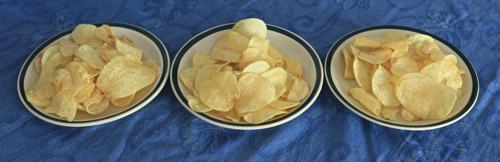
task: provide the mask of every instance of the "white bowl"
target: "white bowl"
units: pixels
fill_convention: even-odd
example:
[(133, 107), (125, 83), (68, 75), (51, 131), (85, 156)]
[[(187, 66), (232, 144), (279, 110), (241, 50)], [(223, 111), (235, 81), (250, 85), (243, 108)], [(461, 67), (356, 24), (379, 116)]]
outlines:
[(321, 89), (323, 81), (323, 70), (320, 59), (313, 47), (299, 36), (288, 30), (272, 25), (267, 25), (268, 31), (267, 37), (274, 46), (283, 51), (283, 53), (289, 57), (295, 58), (302, 64), (304, 73), (304, 79), (311, 87), (311, 92), (308, 97), (304, 100), (302, 104), (284, 116), (280, 116), (269, 121), (259, 124), (236, 123), (225, 119), (221, 117), (207, 115), (207, 114), (195, 112), (188, 105), (185, 95), (190, 93), (184, 88), (178, 78), (178, 73), (188, 67), (192, 66), (191, 59), (195, 51), (205, 51), (209, 52), (217, 39), (224, 33), (231, 29), (234, 24), (225, 24), (223, 25), (217, 26), (204, 31), (192, 38), (182, 47), (174, 58), (170, 76), (171, 85), (174, 93), (181, 104), (191, 113), (202, 120), (214, 125), (226, 128), (242, 130), (253, 130), (273, 127), (287, 122), (297, 117), (309, 108), (316, 99)]
[[(156, 64), (160, 66), (161, 74), (152, 85), (138, 92), (137, 96), (130, 106), (122, 108), (110, 107), (102, 113), (97, 115), (91, 115), (84, 113), (78, 112), (74, 120), (70, 122), (63, 119), (53, 114), (46, 113), (40, 108), (29, 103), (24, 92), (37, 81), (38, 75), (35, 71), (33, 62), (32, 62), (37, 55), (52, 43), (62, 38), (67, 38), (73, 29), (71, 29), (57, 34), (41, 44), (32, 52), (24, 63), (18, 77), (18, 93), (21, 101), (28, 111), (42, 120), (57, 125), (71, 127), (82, 127), (102, 124), (117, 120), (133, 113), (142, 108), (155, 98), (164, 86), (167, 80), (170, 62), (167, 50), (160, 40), (150, 32), (142, 28), (130, 24), (114, 23), (105, 23), (111, 26), (111, 28), (116, 36), (126, 36), (132, 39), (143, 51), (143, 56), (156, 61)], [(102, 24), (95, 24), (98, 26)]]
[[(339, 40), (332, 46), (325, 61), (325, 73), (328, 85), (333, 93), (339, 100), (343, 104), (354, 113), (374, 123), (384, 126), (397, 129), (406, 130), (427, 130), (439, 128), (449, 125), (463, 118), (473, 107), (477, 99), (479, 91), (479, 83), (474, 68), (463, 54), (458, 49), (448, 42), (437, 36), (421, 30), (407, 27), (397, 26), (375, 26), (354, 31), (354, 32), (349, 33)], [(341, 50), (345, 46), (353, 43), (355, 37), (359, 36), (372, 37), (382, 37), (384, 33), (395, 30), (402, 31), (408, 34), (425, 34), (433, 37), (436, 41), (439, 47), (447, 54), (457, 55), (458, 67), (466, 71), (466, 73), (462, 76), (463, 80), (462, 95), (458, 97), (453, 110), (447, 118), (442, 120), (430, 120), (410, 122), (404, 121), (390, 121), (374, 115), (370, 113), (361, 105), (355, 100), (348, 95), (348, 91), (352, 88), (357, 86), (355, 81), (343, 79), (344, 66), (345, 66)]]

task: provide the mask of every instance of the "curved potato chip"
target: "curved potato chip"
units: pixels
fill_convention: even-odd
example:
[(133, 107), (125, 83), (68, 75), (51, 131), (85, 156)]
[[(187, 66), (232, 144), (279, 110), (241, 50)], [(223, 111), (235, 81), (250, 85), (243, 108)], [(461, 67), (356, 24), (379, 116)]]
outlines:
[(260, 74), (263, 77), (267, 79), (273, 83), (276, 89), (276, 98), (277, 98), (283, 95), (286, 91), (286, 83), (288, 75), (288, 73), (282, 68), (280, 67), (276, 67)]
[(230, 97), (234, 99), (238, 97), (239, 97), (239, 91), (238, 87), (237, 76), (231, 71), (221, 71), (214, 75), (213, 78), (214, 81), (217, 82), (218, 86), (222, 88), (222, 90), (226, 92)]
[[(59, 92), (52, 101), (51, 105), (46, 108), (47, 112), (54, 113), (55, 113), (59, 116), (66, 119), (66, 120), (71, 121), (75, 118), (77, 109), (77, 105), (78, 105), (73, 96), (71, 90), (67, 90)], [(56, 112), (53, 111), (55, 110)]]
[(382, 48), (390, 48), (390, 49), (399, 51), (403, 52), (407, 52), (409, 49), (409, 42), (405, 40), (400, 40), (402, 41), (387, 42), (383, 42), (381, 45)]
[(301, 101), (306, 98), (309, 94), (309, 86), (304, 80), (300, 79), (296, 79), (287, 96), (287, 100), (290, 101)]
[(213, 76), (214, 75), (220, 71), (224, 65), (222, 64), (207, 64), (205, 65), (200, 67), (196, 75), (194, 82), (194, 89), (199, 90), (200, 87), (202, 83), (206, 81), (211, 79)]
[(95, 104), (101, 102), (101, 101), (104, 97), (98, 89), (94, 89), (92, 93), (91, 92), (91, 96), (83, 101), (82, 104), (85, 108), (89, 107), (90, 105)]
[(84, 44), (82, 45), (87, 45), (92, 47), (95, 48), (103, 46), (105, 43), (104, 41), (95, 37), (93, 38), (92, 38), (89, 40)]
[(361, 51), (357, 48), (353, 46), (351, 46), (351, 50), (353, 54), (353, 55), (362, 60), (372, 64), (381, 64), (387, 61), (391, 58), (393, 52), (391, 49), (385, 48), (378, 49), (370, 52), (367, 52)]
[(99, 54), (100, 58), (106, 62), (108, 62), (112, 60), (115, 57), (119, 56), (123, 56), (123, 54), (119, 53), (115, 48), (107, 44), (104, 44), (103, 46), (96, 48), (96, 52)]
[(346, 47), (342, 49), (342, 51), (344, 59), (345, 66), (344, 71), (344, 77), (345, 79), (349, 79), (351, 80), (355, 79), (354, 73), (353, 70), (353, 63), (354, 59), (352, 54), (350, 53), (348, 48)]
[(276, 110), (284, 110), (298, 106), (300, 103), (301, 102), (288, 101), (279, 99), (277, 100), (276, 100), (269, 104), (268, 107)]
[(125, 107), (131, 104), (134, 99), (135, 95), (136, 94), (132, 94), (132, 95), (126, 97), (120, 98), (114, 99), (116, 98), (114, 98), (110, 100), (112, 105), (116, 106), (117, 107)]
[(241, 58), (238, 63), (238, 67), (241, 69), (245, 67), (249, 64), (253, 62), (257, 61), (260, 51), (259, 49), (255, 48), (249, 48), (242, 52)]
[(186, 95), (186, 98), (188, 102), (188, 104), (191, 109), (196, 112), (207, 112), (212, 110), (211, 108), (205, 105), (199, 100), (194, 96), (190, 95)]
[(358, 58), (355, 57), (353, 64), (353, 70), (355, 77), (356, 83), (362, 88), (368, 91), (371, 91), (371, 81), (372, 71), (372, 67), (370, 64), (358, 59)]
[(233, 99), (230, 96), (226, 91), (222, 90), (216, 82), (212, 80), (208, 80), (204, 82), (203, 82), (198, 90), (198, 94), (201, 101), (206, 105), (212, 109), (219, 111), (228, 111), (232, 109), (234, 105)]
[(77, 52), (78, 46), (73, 42), (68, 39), (63, 39), (59, 41), (60, 49), (61, 54), (64, 56), (72, 56)]
[(408, 38), (409, 43), (411, 44), (410, 48), (412, 48), (417, 54), (426, 55), (431, 58), (431, 59), (436, 61), (441, 59), (445, 56), (444, 54), (437, 45), (432, 37), (427, 35), (421, 34), (416, 34)]
[(102, 69), (105, 64), (101, 59), (98, 54), (96, 50), (92, 47), (88, 45), (83, 45), (78, 48), (78, 50), (76, 56), (80, 58), (84, 61), (91, 65), (93, 68), (98, 69)]
[(352, 88), (349, 92), (350, 95), (368, 110), (368, 111), (377, 116), (380, 116), (381, 112), (381, 103), (377, 100), (375, 96), (372, 95), (363, 89), (361, 88)]
[(221, 112), (217, 111), (216, 113), (222, 116), (223, 116), (228, 119), (234, 122), (240, 122), (241, 118), (235, 110), (236, 109), (232, 109), (229, 111), (225, 112)]
[(235, 108), (238, 113), (243, 113), (250, 112), (258, 110), (262, 108), (273, 101), (274, 101), (276, 92), (275, 93), (275, 88), (272, 82), (257, 74), (253, 73), (247, 73), (238, 80), (238, 84), (240, 88), (240, 97), (236, 103)]
[(216, 62), (215, 60), (211, 58), (208, 54), (200, 52), (196, 52), (193, 56), (192, 61), (192, 65), (195, 66), (199, 66), (207, 64), (215, 64)]
[(194, 93), (195, 91), (195, 86), (194, 88), (195, 80), (195, 79), (197, 75), (198, 69), (199, 71), (199, 66), (192, 66), (194, 67), (190, 67), (181, 71), (179, 75), (179, 78), (183, 84), (186, 88)]
[(254, 36), (253, 38), (252, 36), (248, 44), (248, 48), (256, 48), (260, 50), (261, 50), (262, 53), (267, 54), (268, 50), (269, 50), (270, 42), (268, 39), (264, 39), (259, 37)]
[(59, 53), (59, 46), (55, 45), (53, 46), (51, 46), (44, 50), (43, 54), (42, 52), (41, 61), (41, 68), (43, 69), (46, 65), (49, 59), (53, 56)]
[(381, 42), (376, 40), (373, 40), (369, 38), (358, 36), (360, 37), (356, 37), (354, 41), (354, 46), (359, 47), (375, 48), (379, 48), (381, 46)]
[(91, 24), (80, 24), (74, 28), (71, 34), (71, 38), (77, 43), (79, 44), (83, 44), (89, 41), (93, 38), (94, 38), (97, 27)]
[(401, 108), (399, 107), (383, 107), (381, 111), (381, 115), (384, 119), (391, 120), (397, 120), (398, 118), (399, 112), (400, 114)]
[(40, 74), (42, 70), (41, 63), (41, 59), (42, 55), (37, 55), (34, 59), (33, 61), (34, 65), (33, 63), (34, 68), (38, 75), (39, 74)]
[(128, 56), (133, 59), (139, 61), (142, 59), (142, 50), (124, 42), (118, 39), (115, 39), (115, 42), (116, 50), (120, 53), (126, 56)]
[(77, 103), (81, 103), (85, 100), (90, 97), (95, 87), (95, 84), (91, 82), (86, 84), (83, 87), (77, 90), (74, 97)]
[(287, 111), (276, 110), (266, 107), (265, 107), (256, 111), (247, 113), (243, 117), (247, 122), (253, 124), (257, 124), (262, 123), (278, 115), (285, 114), (286, 112)]
[(97, 87), (102, 91), (102, 89), (100, 88), (106, 87), (110, 87), (112, 82), (118, 78), (120, 76), (127, 72), (127, 68), (128, 70), (130, 64), (136, 64), (130, 58), (123, 56), (117, 56), (112, 60), (105, 65), (100, 72), (100, 74), (96, 82)]
[(417, 62), (410, 57), (408, 56), (403, 56), (398, 58), (392, 63), (390, 71), (396, 75), (401, 76), (408, 73), (418, 72), (419, 71), (419, 67)]
[(410, 112), (416, 116), (423, 119), (441, 119), (446, 117), (452, 109), (455, 103), (457, 97), (456, 92), (453, 88), (444, 85), (437, 82), (433, 80), (428, 76), (424, 74), (418, 73), (408, 73), (400, 78), (399, 82), (396, 86), (396, 94), (402, 105)]
[(271, 45), (269, 45), (269, 48), (267, 53), (271, 58), (274, 62), (274, 65), (280, 67), (284, 67), (285, 63), (284, 55), (280, 50), (275, 47)]
[(401, 118), (402, 116), (403, 120), (408, 121), (414, 121), (418, 120), (418, 117), (417, 117), (407, 110), (403, 108), (400, 113), (401, 113)]
[(287, 57), (286, 59), (285, 57), (286, 67), (286, 71), (299, 78), (302, 78), (303, 71), (302, 70), (302, 65), (297, 60), (293, 58)]
[(102, 98), (102, 100), (100, 102), (89, 105), (91, 106), (85, 107), (85, 109), (87, 113), (95, 115), (95, 114), (99, 114), (105, 111), (109, 106), (109, 99), (105, 98)]
[(434, 80), (437, 82), (444, 83), (448, 86), (452, 87), (456, 90), (460, 89), (462, 86), (461, 70), (456, 65), (457, 61), (456, 57), (453, 55), (446, 55), (444, 58), (439, 61), (430, 64), (423, 68), (420, 72), (429, 76)]
[(265, 39), (267, 35), (267, 28), (266, 24), (262, 20), (255, 18), (246, 18), (248, 19), (241, 20), (236, 23), (233, 27), (232, 30), (242, 34), (249, 38), (255, 36), (259, 37), (260, 38)]
[(72, 88), (72, 78), (70, 72), (66, 69), (59, 69), (56, 71), (56, 75), (54, 81), (55, 88), (59, 93), (59, 91), (68, 90)]
[(270, 67), (270, 65), (265, 61), (256, 61), (252, 63), (251, 63), (245, 67), (242, 71), (244, 73), (261, 73), (267, 71)]
[(242, 53), (238, 52), (228, 49), (222, 47), (218, 47), (217, 45), (212, 48), (211, 54), (210, 56), (215, 59), (218, 60), (230, 62), (237, 62), (240, 60), (241, 54)]
[(102, 91), (113, 98), (122, 98), (131, 95), (153, 83), (155, 81), (156, 75), (155, 71), (149, 68), (144, 65), (134, 62), (128, 65), (129, 67), (126, 72), (117, 78), (113, 79), (109, 87), (98, 87)]
[(383, 66), (379, 66), (375, 71), (372, 78), (372, 89), (373, 93), (378, 99), (382, 105), (389, 107), (394, 107), (400, 105), (400, 103), (395, 93), (395, 88), (391, 81), (391, 75)]
[(107, 43), (112, 44), (114, 44), (115, 37), (111, 28), (109, 25), (104, 24), (96, 29), (95, 36), (100, 39)]

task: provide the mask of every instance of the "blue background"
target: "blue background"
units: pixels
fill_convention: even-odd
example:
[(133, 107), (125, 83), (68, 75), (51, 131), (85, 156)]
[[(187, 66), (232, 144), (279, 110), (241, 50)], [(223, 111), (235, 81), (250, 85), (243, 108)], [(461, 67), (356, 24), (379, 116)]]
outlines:
[[(169, 160), (176, 161), (336, 161), (344, 160), (355, 161), (500, 161), (500, 105), (499, 101), (500, 75), (500, 1), (489, 0), (473, 1), (397, 1), (350, 0), (322, 1), (303, 0), (289, 1), (139, 1), (64, 1), (30, 0), (20, 1), (0, 0), (0, 88), (0, 161), (54, 160), (61, 161)], [(256, 131), (236, 131), (210, 125), (191, 115), (178, 102), (167, 85), (158, 97), (143, 109), (123, 119), (103, 125), (85, 128), (68, 128), (48, 124), (30, 114), (21, 104), (16, 89), (17, 75), (23, 62), (35, 47), (56, 33), (69, 29), (80, 23), (123, 22), (142, 26), (156, 35), (167, 45), (171, 59), (185, 42), (196, 34), (211, 27), (248, 17), (258, 17), (269, 23), (286, 28), (300, 35), (312, 44), (323, 59), (332, 43), (343, 35), (355, 29), (376, 25), (393, 24), (419, 28), (441, 36), (463, 51), (477, 70), (480, 82), (480, 95), (475, 107), (465, 118), (450, 126), (437, 130), (418, 132), (396, 130), (376, 125), (355, 115), (340, 104), (325, 84), (319, 97), (313, 106), (302, 115), (288, 123), (274, 128)]]

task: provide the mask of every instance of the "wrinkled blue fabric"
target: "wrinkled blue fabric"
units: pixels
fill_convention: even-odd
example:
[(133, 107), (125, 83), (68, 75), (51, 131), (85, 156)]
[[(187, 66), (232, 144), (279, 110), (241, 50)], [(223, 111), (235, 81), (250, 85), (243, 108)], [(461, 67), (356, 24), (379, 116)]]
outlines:
[[(492, 0), (470, 1), (461, 0), (457, 1), (333, 0), (233, 1), (163, 1), (157, 0), (135, 1), (107, 1), (97, 0), (63, 1), (41, 0), (0, 0), (0, 161), (159, 161), (371, 161), (500, 161), (500, 99), (499, 95), (500, 81), (500, 1)], [(480, 94), (476, 105), (466, 117), (456, 123), (441, 129), (420, 132), (404, 131), (383, 127), (364, 120), (347, 109), (336, 99), (325, 84), (319, 97), (309, 110), (297, 118), (283, 125), (268, 129), (255, 131), (240, 131), (225, 129), (208, 124), (192, 115), (182, 107), (172, 93), (169, 83), (151, 103), (136, 113), (111, 123), (85, 128), (70, 128), (53, 125), (36, 118), (25, 109), (19, 100), (16, 88), (17, 77), (22, 64), (34, 48), (53, 35), (81, 23), (122, 22), (141, 26), (158, 36), (167, 47), (172, 58), (183, 44), (196, 34), (211, 27), (249, 17), (258, 17), (269, 23), (283, 27), (296, 33), (312, 44), (323, 60), (329, 48), (335, 41), (348, 32), (365, 27), (388, 24), (401, 25), (422, 29), (435, 34), (451, 42), (466, 55), (477, 70), (480, 83)]]

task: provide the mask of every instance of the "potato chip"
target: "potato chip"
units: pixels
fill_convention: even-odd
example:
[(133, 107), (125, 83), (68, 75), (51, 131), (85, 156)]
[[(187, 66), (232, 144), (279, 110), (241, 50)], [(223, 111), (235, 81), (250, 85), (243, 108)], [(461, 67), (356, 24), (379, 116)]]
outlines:
[(411, 44), (411, 48), (418, 54), (422, 55), (426, 55), (430, 57), (433, 60), (437, 61), (441, 59), (445, 56), (444, 54), (437, 45), (432, 37), (422, 34), (417, 34), (408, 38), (409, 43)]
[(342, 51), (344, 59), (345, 66), (344, 73), (344, 77), (345, 79), (349, 79), (351, 80), (355, 79), (354, 73), (353, 70), (353, 63), (354, 59), (352, 54), (350, 53), (348, 48), (346, 47), (347, 48), (343, 48)]
[(41, 63), (41, 56), (43, 55), (37, 55), (33, 60), (34, 64), (34, 68), (37, 73), (40, 74), (42, 70)]
[(353, 54), (353, 55), (362, 60), (372, 64), (379, 64), (383, 63), (387, 61), (391, 58), (393, 52), (391, 49), (385, 48), (378, 49), (370, 52), (366, 52), (362, 51), (357, 48), (353, 46), (351, 46), (351, 50)]
[(68, 57), (68, 56), (72, 56), (77, 52), (78, 46), (73, 42), (68, 39), (63, 39), (59, 41), (59, 43), (60, 51), (62, 55)]
[(71, 34), (71, 38), (78, 44), (83, 44), (92, 39), (93, 39), (97, 28), (96, 26), (89, 24), (81, 24), (77, 26), (73, 30)]
[(118, 56), (106, 64), (101, 71), (96, 83), (98, 88), (102, 91), (101, 87), (110, 87), (112, 82), (117, 78), (128, 71), (126, 70), (128, 69), (130, 64), (134, 64), (132, 60), (130, 58), (123, 56)]
[(350, 95), (362, 105), (370, 112), (375, 115), (380, 116), (381, 112), (381, 104), (377, 99), (377, 98), (361, 88), (352, 88), (349, 92)]
[(208, 54), (200, 52), (196, 52), (193, 56), (192, 61), (193, 66), (199, 66), (207, 64), (214, 64), (217, 62), (214, 59), (210, 58), (210, 56)]
[(91, 94), (91, 96), (86, 99), (82, 102), (82, 104), (84, 107), (85, 108), (90, 106), (90, 105), (99, 103), (104, 97), (98, 89), (94, 89)]
[(219, 64), (207, 64), (205, 65), (200, 67), (196, 75), (194, 82), (194, 89), (199, 90), (201, 85), (204, 82), (208, 80), (212, 79), (213, 75), (217, 74), (222, 68), (225, 65)]
[(143, 59), (143, 63), (142, 61), (143, 65), (144, 65), (153, 70), (153, 72), (154, 70), (157, 76), (159, 76), (160, 75), (162, 71), (161, 67), (156, 64), (156, 61), (155, 61), (151, 59), (147, 58), (148, 59)]
[(276, 110), (284, 110), (292, 108), (298, 106), (300, 103), (301, 102), (289, 101), (279, 99), (277, 100), (276, 100), (269, 104), (268, 107)]
[(116, 98), (114, 98), (110, 100), (111, 104), (117, 107), (125, 107), (130, 105), (134, 99), (135, 98), (135, 94), (131, 95), (126, 97), (114, 99)]
[(109, 44), (115, 44), (115, 37), (111, 28), (109, 25), (104, 24), (96, 29), (95, 36), (100, 39)]
[(45, 110), (50, 113), (55, 113), (59, 116), (66, 119), (66, 120), (71, 121), (75, 118), (77, 109), (77, 103), (74, 98), (72, 94), (71, 90), (65, 90), (60, 92), (56, 95), (52, 101), (51, 105), (46, 108)]
[(56, 54), (60, 53), (59, 52), (59, 46), (51, 46), (44, 50), (44, 51), (41, 57), (41, 68), (45, 68), (44, 67), (47, 63), (50, 58)]
[(217, 41), (211, 51), (210, 56), (215, 59), (223, 61), (234, 62), (238, 62), (240, 59), (242, 52), (248, 47), (249, 39), (242, 35), (236, 32), (232, 31), (228, 31), (219, 39)]
[[(99, 78), (105, 74), (102, 72), (98, 79), (97, 84), (98, 88), (106, 95), (111, 96), (111, 98), (122, 98), (134, 94), (141, 89), (146, 87), (154, 82), (156, 77), (156, 72), (146, 66), (136, 62), (130, 60), (128, 67), (122, 75), (112, 79), (110, 83), (107, 84), (110, 86), (99, 86)], [(115, 57), (111, 62), (117, 59)], [(107, 65), (102, 69), (106, 68)]]
[(210, 56), (215, 59), (223, 61), (232, 62), (238, 62), (241, 56), (241, 53), (228, 49), (217, 46), (214, 46), (212, 49), (211, 54)]
[(234, 70), (232, 66), (224, 65), (226, 66), (222, 66), (224, 67), (220, 70), (223, 71), (231, 71), (232, 72)]
[(220, 72), (219, 72), (213, 76), (213, 80), (217, 83), (219, 87), (221, 87), (223, 91), (228, 94), (230, 98), (234, 99), (238, 97), (239, 97), (240, 94), (239, 93), (237, 77), (232, 71), (222, 71)]
[(261, 73), (261, 76), (267, 79), (272, 82), (276, 89), (276, 97), (279, 97), (283, 95), (286, 91), (286, 83), (288, 75), (286, 71), (282, 68), (280, 67), (276, 67), (265, 72)]
[(402, 41), (388, 42), (383, 42), (381, 45), (382, 48), (389, 48), (393, 50), (396, 50), (402, 52), (407, 52), (409, 48), (409, 42), (405, 40), (400, 40)]
[(105, 63), (101, 59), (99, 56), (99, 55), (96, 50), (92, 47), (88, 45), (83, 45), (78, 48), (76, 55), (76, 56), (80, 58), (84, 61), (90, 64), (93, 68), (98, 69), (102, 69)]
[(286, 112), (286, 111), (272, 109), (267, 107), (265, 107), (256, 111), (247, 113), (243, 117), (248, 123), (255, 124), (259, 124), (271, 119), (276, 116), (287, 113)]
[(103, 46), (106, 43), (102, 40), (100, 39), (93, 37), (95, 38), (92, 38), (85, 43), (84, 45), (87, 45), (92, 47), (95, 48)]
[(410, 112), (416, 116), (423, 119), (440, 119), (445, 118), (452, 109), (457, 98), (456, 91), (452, 88), (439, 83), (433, 80), (428, 76), (424, 74), (418, 73), (408, 73), (400, 78), (399, 82), (396, 86), (396, 94), (402, 105)]
[(86, 112), (90, 114), (99, 114), (103, 112), (108, 108), (110, 103), (109, 99), (105, 98), (101, 98), (103, 99), (98, 103), (93, 104), (89, 105), (91, 106), (85, 107)]
[(261, 73), (267, 71), (270, 67), (270, 65), (265, 61), (256, 61), (246, 66), (242, 71), (244, 73)]
[(362, 88), (368, 91), (371, 91), (372, 87), (371, 88), (372, 67), (371, 65), (355, 57), (353, 64), (353, 70), (357, 84)]
[(100, 57), (103, 61), (107, 62), (111, 61), (114, 57), (119, 56), (123, 56), (123, 54), (119, 53), (113, 46), (106, 44), (103, 45), (103, 46), (96, 48), (96, 52), (98, 53)]
[(361, 37), (356, 37), (354, 41), (354, 46), (359, 47), (376, 48), (380, 47), (381, 46), (381, 42), (379, 41), (374, 40), (364, 37), (359, 36)]
[(401, 76), (408, 73), (418, 72), (419, 70), (418, 63), (410, 57), (408, 56), (404, 56), (396, 59), (395, 60), (392, 64), (390, 69), (392, 73), (396, 75)]
[(121, 41), (133, 47), (138, 48), (138, 47), (132, 39), (126, 36), (124, 36), (120, 38)]
[(381, 115), (384, 119), (391, 120), (397, 120), (398, 118), (399, 112), (400, 114), (401, 108), (399, 107), (383, 107), (381, 111)]
[(204, 104), (200, 101), (194, 96), (190, 95), (186, 95), (186, 98), (188, 102), (189, 106), (193, 111), (198, 112), (207, 112), (212, 110), (212, 109)]
[(379, 66), (375, 71), (372, 78), (372, 89), (373, 93), (377, 98), (383, 106), (392, 107), (394, 107), (400, 105), (400, 103), (395, 93), (395, 89), (394, 85), (391, 81), (391, 75), (383, 66)]
[(256, 36), (260, 38), (265, 39), (267, 35), (267, 27), (265, 23), (261, 20), (256, 18), (249, 18), (247, 19), (241, 20), (234, 25), (232, 29), (232, 30), (242, 34), (250, 38)]
[(218, 112), (216, 113), (234, 122), (240, 122), (241, 120), (241, 116), (239, 116), (239, 114), (234, 110), (236, 109), (231, 109), (230, 111), (224, 112)]
[(212, 109), (219, 111), (228, 111), (232, 109), (235, 103), (234, 103), (232, 98), (231, 98), (230, 94), (226, 93), (226, 91), (222, 90), (218, 83), (213, 80), (207, 80), (201, 84), (198, 90), (198, 94), (201, 101), (206, 105)]
[[(190, 67), (181, 71), (179, 75), (179, 78), (183, 84), (186, 88), (193, 92), (195, 92), (194, 83), (195, 85), (195, 79), (197, 75), (198, 69), (199, 71), (199, 66), (192, 66), (194, 67)], [(204, 80), (206, 80), (205, 78)]]
[(274, 62), (274, 65), (280, 67), (284, 67), (285, 63), (284, 54), (278, 49), (270, 44), (269, 47), (267, 54), (269, 55)]
[(54, 85), (57, 92), (59, 92), (65, 90), (70, 90), (72, 87), (72, 80), (70, 72), (66, 69), (58, 69), (56, 72), (56, 76), (54, 80)]
[(296, 79), (287, 96), (287, 100), (290, 101), (301, 101), (306, 98), (309, 94), (310, 91), (309, 86), (304, 80), (300, 79)]
[(272, 82), (257, 74), (253, 73), (247, 73), (238, 80), (238, 84), (240, 88), (240, 97), (236, 103), (235, 108), (238, 113), (243, 113), (255, 111), (260, 109), (272, 102), (275, 98), (275, 94), (276, 94), (274, 86)]
[(403, 108), (400, 113), (403, 120), (408, 121), (414, 121), (418, 120), (418, 117), (417, 117), (407, 110)]
[(299, 78), (302, 78), (303, 71), (302, 70), (302, 65), (296, 59), (292, 58), (287, 58), (285, 59), (286, 63), (286, 71)]
[(115, 39), (115, 43), (116, 49), (118, 52), (135, 60), (136, 60), (140, 61), (142, 58), (142, 50), (126, 43), (118, 39)]
[(453, 55), (446, 55), (442, 60), (432, 63), (423, 68), (420, 72), (429, 76), (437, 82), (445, 83), (447, 85), (455, 89), (456, 90), (461, 88), (462, 87), (462, 83), (461, 72), (456, 65), (457, 61), (456, 57)]
[(252, 36), (248, 44), (248, 48), (256, 48), (260, 50), (264, 53), (267, 54), (270, 45), (270, 41), (267, 39), (263, 39), (259, 37), (254, 36), (253, 38)]

